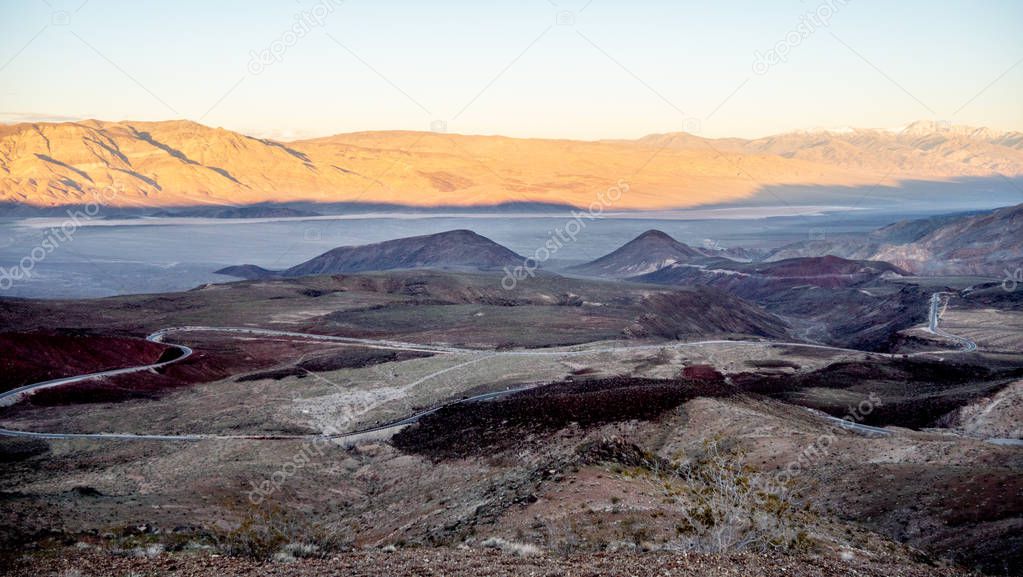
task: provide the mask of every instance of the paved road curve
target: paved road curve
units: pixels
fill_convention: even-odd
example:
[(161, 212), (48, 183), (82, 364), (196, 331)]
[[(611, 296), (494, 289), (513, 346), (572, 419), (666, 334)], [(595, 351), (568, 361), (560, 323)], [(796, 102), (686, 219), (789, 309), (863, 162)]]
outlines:
[(939, 351), (934, 351), (920, 354), (942, 354), (962, 352), (972, 352), (977, 350), (977, 346), (975, 342), (967, 338), (951, 334), (938, 327), (941, 314), (942, 296), (952, 297), (952, 293), (938, 292), (932, 294), (930, 301), (929, 314), (929, 321), (927, 331), (931, 333), (951, 340), (960, 344), (961, 348), (957, 350)]
[[(104, 371), (82, 375), (55, 379), (16, 388), (0, 394), (0, 406), (10, 406), (24, 399), (40, 390), (57, 387), (72, 383), (104, 377), (158, 369), (185, 359), (193, 354), (193, 349), (183, 345), (169, 345), (180, 350), (180, 355), (170, 360), (153, 364)], [(160, 342), (151, 335), (147, 340)]]

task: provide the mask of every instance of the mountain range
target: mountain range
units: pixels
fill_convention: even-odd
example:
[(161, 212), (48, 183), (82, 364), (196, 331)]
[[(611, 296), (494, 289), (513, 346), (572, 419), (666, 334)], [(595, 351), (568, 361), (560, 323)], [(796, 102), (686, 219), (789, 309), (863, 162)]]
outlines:
[[(662, 209), (747, 200), (767, 188), (896, 186), (903, 181), (943, 182), (958, 179), (1023, 175), (1023, 133), (947, 126), (929, 122), (917, 122), (900, 131), (870, 130), (797, 132), (759, 139), (708, 139), (685, 133), (653, 134), (636, 140), (583, 141), (474, 136), (427, 132), (361, 132), (290, 142), (258, 138), (189, 121), (142, 122), (85, 120), (80, 122), (30, 123), (0, 126), (0, 203), (38, 208), (99, 202), (117, 207), (192, 207), (204, 205), (244, 205), (269, 202), (339, 203), (344, 202), (390, 203), (411, 206), (468, 206), (510, 202), (553, 202), (585, 207), (600, 203), (603, 209)], [(604, 195), (613, 186), (624, 194)]]
[[(694, 247), (677, 240), (662, 231), (650, 229), (608, 254), (588, 262), (570, 266), (560, 271), (574, 276), (637, 280), (659, 284), (716, 286), (724, 289), (742, 285), (742, 297), (762, 297), (761, 289), (769, 291), (804, 286), (827, 288), (847, 286), (885, 274), (974, 274), (1000, 277), (1009, 269), (1020, 266), (1019, 255), (1023, 254), (1023, 204), (987, 212), (946, 215), (896, 222), (863, 235), (844, 235), (789, 244), (765, 254), (740, 248)], [(495, 270), (522, 265), (525, 257), (471, 230), (454, 230), (435, 234), (403, 238), (367, 245), (339, 247), (285, 270), (273, 271), (252, 264), (232, 266), (215, 271), (224, 275), (252, 279), (424, 268), (475, 270)]]
[[(772, 155), (820, 164), (841, 166), (847, 169), (880, 172), (895, 169), (902, 173), (954, 176), (977, 176), (995, 173), (1018, 174), (1020, 156), (1023, 152), (1023, 133), (953, 125), (931, 121), (918, 121), (899, 129), (889, 130), (846, 128), (837, 130), (819, 130), (799, 131), (751, 140), (735, 139), (719, 139), (712, 142), (718, 150), (735, 153)], [(698, 149), (703, 146), (702, 139), (683, 133), (648, 135), (638, 141), (651, 146), (665, 146), (681, 150)]]
[[(709, 271), (729, 275), (747, 275), (752, 271), (758, 273), (768, 270), (767, 263), (826, 257), (839, 257), (847, 262), (874, 261), (896, 272), (923, 275), (976, 275), (1002, 277), (1023, 265), (1023, 203), (990, 211), (943, 215), (895, 222), (865, 234), (842, 234), (788, 244), (765, 253), (735, 247), (727, 249), (689, 246), (658, 230), (649, 230), (609, 254), (592, 261), (568, 267), (565, 272), (574, 275), (611, 278), (639, 278), (646, 281), (695, 281)], [(836, 264), (825, 259), (819, 261), (823, 270)], [(742, 265), (756, 261), (760, 266)]]
[(798, 257), (833, 255), (849, 258), (887, 261), (917, 274), (969, 274), (1002, 276), (1023, 266), (1023, 203), (983, 213), (959, 215), (944, 215), (921, 219), (900, 221), (873, 231), (867, 235), (840, 235), (830, 239), (808, 240), (780, 247), (767, 256), (764, 260), (780, 260)]
[[(701, 290), (714, 297), (702, 303), (674, 301), (658, 304), (668, 316), (676, 313), (687, 318), (720, 318), (721, 294), (740, 299), (749, 314), (759, 306), (789, 323), (804, 337), (840, 345), (875, 349), (887, 346), (892, 326), (903, 328), (919, 321), (925, 297), (916, 288), (903, 288), (897, 281), (909, 273), (886, 262), (846, 259), (835, 256), (799, 257), (769, 262), (738, 261), (722, 256), (723, 250), (693, 248), (658, 230), (648, 230), (608, 255), (564, 271), (575, 276), (609, 278), (652, 285), (664, 285), (673, 290)], [(274, 271), (249, 264), (224, 268), (216, 273), (251, 280), (336, 275), (374, 271), (441, 269), (456, 271), (505, 271), (523, 264), (524, 257), (470, 230), (454, 230), (435, 234), (403, 238), (375, 244), (339, 247), (283, 271)], [(632, 334), (674, 335), (673, 330), (641, 315)], [(511, 299), (518, 282), (508, 286), (492, 276), (489, 300)], [(557, 275), (546, 274), (541, 284), (554, 279), (567, 280)], [(415, 286), (399, 290), (420, 291)]]

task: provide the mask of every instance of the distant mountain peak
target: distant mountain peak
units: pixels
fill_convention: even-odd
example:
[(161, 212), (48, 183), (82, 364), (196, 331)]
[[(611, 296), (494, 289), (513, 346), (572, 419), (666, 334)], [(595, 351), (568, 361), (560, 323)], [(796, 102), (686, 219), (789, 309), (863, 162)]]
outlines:
[(700, 251), (676, 239), (663, 231), (656, 229), (649, 229), (638, 236), (622, 247), (633, 245), (644, 247), (652, 247), (656, 246), (665, 248), (680, 256), (691, 257), (704, 256)]
[(911, 123), (903, 128), (891, 131), (897, 133), (913, 136), (925, 136), (939, 134), (959, 136), (984, 141), (996, 140), (1012, 134), (1021, 134), (1008, 131), (1003, 131), (985, 127), (977, 127), (965, 125), (956, 125), (946, 121), (920, 120)]
[(650, 273), (664, 267), (681, 262), (686, 262), (707, 257), (704, 253), (678, 241), (663, 231), (649, 229), (612, 252), (591, 262), (571, 267), (568, 271), (576, 274), (601, 277), (622, 278)]
[(663, 231), (656, 229), (649, 229), (638, 236), (630, 242), (645, 241), (655, 241), (678, 242), (672, 237)]
[(489, 241), (487, 238), (469, 229), (453, 229), (453, 230), (437, 233), (429, 236), (440, 238), (460, 238), (481, 239)]
[(309, 260), (282, 271), (269, 271), (253, 265), (244, 265), (228, 267), (215, 271), (219, 274), (250, 279), (277, 277), (294, 277), (374, 271), (429, 268), (436, 269), (496, 270), (502, 267), (521, 265), (525, 258), (507, 248), (473, 231), (466, 229), (457, 229), (433, 234), (395, 239), (372, 244), (337, 247)]

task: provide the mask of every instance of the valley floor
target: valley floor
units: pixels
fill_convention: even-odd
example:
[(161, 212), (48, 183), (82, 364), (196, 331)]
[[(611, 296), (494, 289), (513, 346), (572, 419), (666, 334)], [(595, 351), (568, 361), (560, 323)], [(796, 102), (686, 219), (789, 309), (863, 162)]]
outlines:
[[(189, 325), (262, 327), (344, 337), (358, 346), (285, 334), (206, 330), (167, 335), (195, 353), (161, 368), (38, 392), (30, 401), (0, 409), (3, 427), (35, 432), (201, 434), (197, 440), (0, 438), (0, 564), (0, 574), (84, 577), (115, 575), (699, 575), (886, 576), (960, 575), (944, 562), (1000, 574), (1018, 570), (1023, 547), (1023, 451), (988, 438), (1018, 438), (1023, 374), (1017, 331), (1023, 311), (999, 291), (956, 300), (939, 326), (978, 342), (980, 351), (966, 352), (922, 324), (892, 334), (892, 350), (881, 353), (791, 343), (784, 324), (744, 302), (702, 291), (674, 291), (647, 286), (543, 278), (508, 295), (488, 276), (404, 273), (217, 285), (174, 295), (83, 301), (0, 301), (0, 318), (45, 359), (63, 350), (46, 346), (63, 326), (90, 327), (68, 337), (98, 369), (123, 362), (99, 336), (145, 336), (160, 328)], [(396, 433), (342, 442), (319, 442), (321, 432), (372, 428), (442, 404), (446, 406)], [(479, 402), (456, 401), (533, 384), (541, 387)], [(394, 339), (418, 344), (401, 351), (370, 347)], [(38, 377), (28, 365), (11, 387)], [(159, 354), (144, 353), (134, 364), (151, 364)], [(841, 427), (845, 415), (864, 427)]]

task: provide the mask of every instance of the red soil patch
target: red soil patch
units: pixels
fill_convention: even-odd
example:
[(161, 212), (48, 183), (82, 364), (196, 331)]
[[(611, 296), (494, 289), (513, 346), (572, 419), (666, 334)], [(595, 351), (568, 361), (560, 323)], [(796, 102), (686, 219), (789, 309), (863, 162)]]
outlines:
[[(322, 343), (301, 342), (285, 339), (244, 339), (215, 334), (203, 335), (188, 335), (187, 343), (194, 351), (192, 356), (155, 371), (143, 371), (77, 383), (62, 387), (40, 391), (31, 397), (30, 403), (39, 406), (47, 406), (103, 402), (116, 402), (139, 398), (155, 398), (169, 391), (194, 384), (220, 380), (235, 375), (277, 367), (306, 355), (328, 352), (331, 347)], [(177, 342), (184, 339), (171, 338)]]
[(687, 366), (682, 370), (681, 375), (683, 379), (691, 381), (712, 382), (717, 383), (724, 382), (724, 376), (711, 365), (703, 365), (699, 364)]
[(0, 362), (0, 390), (8, 390), (29, 384), (58, 378), (157, 362), (169, 347), (141, 339), (50, 333), (11, 333), (0, 333), (0, 350), (4, 350)]

